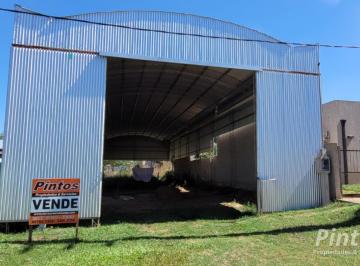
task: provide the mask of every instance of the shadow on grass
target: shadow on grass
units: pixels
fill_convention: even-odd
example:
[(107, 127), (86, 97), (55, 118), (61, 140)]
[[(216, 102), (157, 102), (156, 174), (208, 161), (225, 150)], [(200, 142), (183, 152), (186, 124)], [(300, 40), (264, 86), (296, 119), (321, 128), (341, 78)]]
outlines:
[(122, 217), (118, 219), (114, 217), (109, 217), (105, 216), (101, 218), (101, 225), (112, 225), (122, 223), (149, 224), (167, 222), (171, 222), (180, 221), (178, 222), (197, 220), (231, 220), (240, 219), (244, 217), (252, 216), (256, 216), (256, 211), (239, 211), (229, 207), (221, 206), (218, 202), (212, 206), (200, 207), (195, 206), (191, 208), (178, 208), (163, 210), (152, 210), (144, 212), (122, 213), (120, 212), (116, 214), (116, 217)]
[(68, 244), (65, 248), (67, 250), (74, 248), (77, 243), (86, 244), (102, 244), (108, 247), (112, 247), (115, 243), (123, 241), (159, 240), (168, 240), (172, 241), (181, 240), (190, 240), (220, 238), (226, 238), (246, 236), (268, 235), (273, 236), (290, 233), (299, 233), (316, 231), (322, 229), (326, 229), (330, 230), (334, 228), (338, 229), (340, 228), (360, 225), (360, 209), (355, 214), (353, 218), (347, 221), (337, 223), (317, 225), (309, 225), (281, 228), (272, 230), (264, 231), (242, 232), (236, 233), (201, 235), (185, 235), (163, 236), (142, 236), (124, 237), (107, 240), (90, 240), (82, 239), (76, 240), (72, 238), (49, 240), (41, 240), (31, 243), (24, 241), (15, 240), (11, 241), (0, 241), (0, 244), (21, 244), (25, 246), (21, 252), (25, 253), (29, 251), (37, 245), (58, 244)]
[[(154, 184), (133, 184), (134, 182), (129, 183), (130, 188), (124, 186), (123, 190), (115, 191), (107, 191), (107, 196), (103, 196), (102, 203), (101, 224), (106, 225), (110, 225), (122, 223), (130, 223), (147, 224), (180, 221), (203, 220), (232, 220), (256, 215), (256, 196), (254, 193), (237, 189), (209, 187), (191, 187), (191, 190), (186, 193), (182, 193), (173, 186), (161, 186), (157, 185), (157, 190), (153, 189)], [(0, 223), (0, 232), (20, 233), (28, 231), (28, 224), (25, 222), (8, 223), (8, 232), (5, 225)], [(90, 219), (80, 221), (80, 226), (93, 226)], [(56, 225), (56, 227), (69, 227), (69, 225)]]

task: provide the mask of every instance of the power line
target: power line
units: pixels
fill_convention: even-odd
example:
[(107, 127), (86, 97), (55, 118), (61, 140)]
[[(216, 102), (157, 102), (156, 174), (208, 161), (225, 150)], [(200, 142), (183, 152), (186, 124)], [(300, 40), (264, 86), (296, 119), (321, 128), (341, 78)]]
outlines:
[(152, 29), (122, 25), (109, 23), (97, 22), (86, 20), (67, 17), (55, 16), (18, 10), (4, 8), (0, 8), (0, 11), (4, 12), (13, 13), (24, 14), (52, 19), (60, 20), (71, 21), (102, 26), (122, 28), (124, 29), (151, 32), (166, 34), (170, 34), (184, 36), (188, 36), (204, 38), (215, 39), (221, 39), (233, 41), (252, 42), (264, 43), (277, 44), (299, 46), (321, 47), (326, 48), (337, 48), (356, 49), (360, 49), (360, 45), (342, 45), (322, 44), (306, 43), (294, 42), (290, 42), (266, 40), (262, 40), (242, 38), (229, 37), (212, 35), (207, 35), (190, 33), (178, 32), (162, 30)]

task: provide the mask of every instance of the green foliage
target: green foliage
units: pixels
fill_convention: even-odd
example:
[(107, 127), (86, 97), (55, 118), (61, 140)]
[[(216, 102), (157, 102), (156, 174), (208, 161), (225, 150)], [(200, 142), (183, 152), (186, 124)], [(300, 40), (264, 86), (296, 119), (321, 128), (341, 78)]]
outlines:
[(136, 164), (140, 162), (137, 161), (127, 160), (104, 160), (104, 165), (121, 166), (132, 167), (136, 165)]
[(343, 192), (343, 194), (360, 194), (360, 184), (352, 184), (350, 185), (344, 185), (342, 186)]
[(211, 149), (205, 152), (201, 152), (199, 156), (201, 160), (202, 159), (207, 159), (211, 160), (217, 156), (218, 154), (218, 146), (214, 139), (211, 144), (212, 145)]
[(106, 166), (108, 165), (112, 165), (110, 166), (120, 169), (117, 171), (112, 173), (113, 175), (118, 176), (124, 176), (122, 177), (128, 176), (128, 177), (132, 176), (132, 168), (139, 163), (139, 161), (125, 160), (105, 160), (104, 163), (104, 172), (105, 176), (108, 176), (108, 174), (106, 170)]
[(4, 134), (2, 133), (0, 133), (0, 140), (4, 138)]

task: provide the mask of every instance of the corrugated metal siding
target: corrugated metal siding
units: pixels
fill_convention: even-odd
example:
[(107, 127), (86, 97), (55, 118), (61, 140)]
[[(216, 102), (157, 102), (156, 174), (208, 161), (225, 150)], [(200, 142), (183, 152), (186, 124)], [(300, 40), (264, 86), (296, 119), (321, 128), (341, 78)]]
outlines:
[(208, 151), (211, 147), (211, 145), (213, 138), (220, 135), (230, 131), (241, 127), (255, 121), (255, 114), (254, 106), (250, 105), (242, 108), (244, 109), (235, 110), (226, 115), (221, 118), (187, 134), (184, 137), (176, 138), (171, 142), (170, 149), (170, 158), (177, 159), (188, 157), (194, 154)]
[(193, 161), (189, 161), (189, 157), (176, 160), (174, 161), (175, 176), (182, 177), (185, 175), (197, 183), (205, 183), (222, 187), (230, 187), (252, 191), (256, 191), (256, 177), (255, 148), (255, 122), (250, 122), (250, 123), (221, 135), (217, 137), (218, 151), (218, 155), (211, 159), (202, 159)]
[(255, 123), (250, 123), (228, 132), (217, 137), (218, 151), (218, 155), (213, 159), (214, 171), (214, 175), (212, 179), (212, 182), (217, 185), (230, 187), (239, 188), (251, 191), (256, 191), (256, 183), (255, 142)]
[(13, 48), (11, 64), (5, 133), (5, 151), (0, 182), (0, 221), (12, 221), (27, 220), (30, 205), (31, 189), (31, 179), (37, 177), (41, 178), (60, 177), (66, 178), (75, 177), (81, 179), (81, 218), (100, 217), (103, 141), (106, 69), (106, 59), (100, 56), (18, 48)]
[[(0, 183), (0, 220), (27, 220), (30, 192), (30, 182), (33, 177), (80, 177), (82, 181), (82, 201), (81, 218), (100, 216), (101, 178), (105, 96), (106, 60), (100, 56), (17, 48), (13, 52), (5, 133), (4, 160)], [(251, 69), (261, 69), (318, 73), (318, 49), (313, 47), (292, 47), (285, 45), (214, 39), (130, 30), (121, 28), (93, 25), (76, 22), (55, 20), (28, 15), (18, 14), (15, 20), (13, 44), (93, 51), (104, 54), (113, 54), (117, 56), (204, 65)], [(275, 178), (276, 182), (270, 186), (262, 186), (262, 198), (267, 201), (269, 211), (315, 206), (320, 204), (319, 176), (315, 172), (314, 159), (321, 146), (320, 101), (318, 76), (269, 72), (265, 71), (257, 74), (257, 177), (264, 180)], [(275, 40), (265, 35), (234, 24), (197, 16), (160, 12), (148, 12), (132, 11), (126, 12), (100, 13), (76, 16), (75, 18), (107, 23), (177, 32), (263, 40)], [(211, 138), (198, 139), (194, 134), (171, 144), (172, 156), (182, 158), (195, 149), (205, 149), (209, 147)], [(189, 139), (197, 139), (195, 146), (189, 143)], [(209, 130), (205, 128), (202, 133), (207, 134)]]
[(321, 205), (320, 184), (320, 177), (316, 172), (315, 159), (319, 153), (322, 145), (321, 132), (321, 126), (319, 76), (265, 72), (258, 72), (257, 77), (257, 89), (256, 93), (257, 99), (257, 158), (258, 178), (262, 180), (276, 179), (276, 183), (269, 185), (264, 185), (261, 190), (264, 203), (265, 211), (284, 210), (311, 207)]
[(273, 196), (269, 198), (269, 195), (277, 194), (278, 190), (276, 189), (281, 189), (281, 187), (277, 186), (276, 179), (258, 179), (257, 182), (257, 207), (260, 212), (271, 212), (278, 211), (278, 201), (277, 203), (278, 198)]
[[(16, 15), (14, 43), (18, 44), (84, 50), (113, 54), (122, 57), (163, 60), (193, 64), (223, 66), (238, 68), (261, 68), (283, 70), (318, 72), (317, 62), (318, 52), (315, 47), (291, 47), (287, 45), (205, 38), (126, 29), (117, 27), (101, 26), (71, 21), (57, 20), (21, 14)], [(75, 16), (73, 18), (97, 22), (149, 29), (195, 34), (270, 41), (275, 41), (271, 37), (253, 30), (235, 24), (213, 19), (191, 15), (161, 12), (143, 11), (120, 11), (108, 13), (98, 13)]]

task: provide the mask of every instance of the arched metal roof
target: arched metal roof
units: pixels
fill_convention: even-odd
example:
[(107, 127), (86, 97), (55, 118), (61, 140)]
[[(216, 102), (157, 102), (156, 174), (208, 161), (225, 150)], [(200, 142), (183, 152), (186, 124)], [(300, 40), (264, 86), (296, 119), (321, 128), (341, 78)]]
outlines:
[[(92, 52), (105, 56), (112, 56), (136, 59), (161, 61), (219, 67), (258, 70), (294, 71), (318, 73), (318, 49), (314, 47), (293, 47), (285, 44), (273, 43), (275, 39), (263, 33), (232, 23), (210, 18), (193, 15), (169, 12), (149, 11), (116, 11), (108, 12), (92, 13), (67, 17), (76, 19), (102, 23), (107, 25), (98, 25), (76, 21), (54, 19), (26, 14), (17, 14), (16, 17), (13, 43), (17, 45)], [(113, 25), (120, 25), (128, 28), (117, 27)], [(19, 6), (17, 10), (24, 10)], [(218, 38), (212, 38), (208, 36), (215, 36)]]
[[(96, 22), (104, 22), (108, 20), (108, 18), (113, 18), (119, 16), (129, 16), (134, 18), (139, 17), (143, 17), (152, 18), (161, 16), (165, 18), (170, 18), (175, 16), (180, 17), (185, 17), (188, 21), (195, 20), (201, 20), (208, 24), (216, 24), (224, 28), (228, 27), (230, 29), (232, 28), (236, 30), (246, 32), (258, 37), (255, 39), (262, 40), (273, 41), (275, 42), (279, 40), (269, 35), (254, 29), (241, 25), (232, 22), (210, 17), (193, 14), (176, 12), (161, 11), (145, 10), (113, 10), (115, 11), (91, 12), (85, 13), (66, 16), (66, 18), (70, 18), (82, 20), (86, 20)], [(32, 13), (39, 13), (23, 7), (19, 5), (16, 5), (16, 9), (26, 11)], [(216, 35), (218, 36), (222, 36), (225, 32), (220, 32), (222, 35)]]
[[(93, 21), (96, 22), (103, 22), (107, 20), (107, 18), (119, 16), (126, 16), (133, 17), (136, 24), (137, 22), (136, 18), (144, 17), (149, 18), (161, 17), (172, 20), (174, 20), (170, 18), (177, 17), (182, 17), (186, 20), (191, 21), (203, 21), (203, 23), (208, 25), (213, 24), (217, 25), (221, 29), (226, 29), (232, 33), (237, 32), (242, 32), (248, 35), (253, 36), (255, 40), (260, 40), (273, 41), (275, 42), (280, 40), (273, 38), (273, 37), (254, 29), (228, 21), (210, 17), (192, 14), (176, 12), (159, 11), (145, 10), (115, 10), (117, 11), (99, 12), (93, 12), (67, 16), (66, 17), (70, 18)], [(217, 36), (231, 37), (229, 35), (225, 35), (230, 32), (219, 31)], [(181, 29), (181, 32), (186, 32), (186, 29)]]

